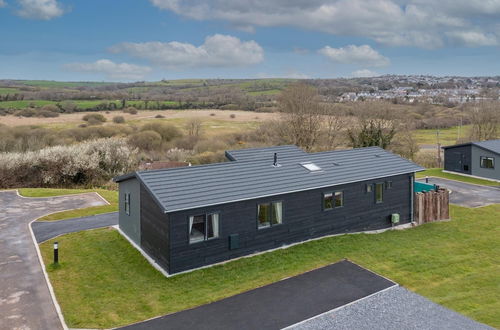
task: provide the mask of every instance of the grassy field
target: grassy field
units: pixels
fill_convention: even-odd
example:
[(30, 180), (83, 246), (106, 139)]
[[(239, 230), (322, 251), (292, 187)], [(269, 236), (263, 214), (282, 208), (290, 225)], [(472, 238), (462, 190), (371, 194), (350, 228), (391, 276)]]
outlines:
[(12, 88), (4, 87), (0, 87), (0, 95), (13, 94), (19, 93), (21, 91), (17, 88)]
[[(469, 135), (471, 127), (471, 125), (464, 125), (461, 129), (459, 135), (459, 127), (457, 126), (449, 128), (444, 129), (440, 129), (440, 142), (443, 146), (455, 144), (459, 136), (463, 138)], [(415, 138), (418, 144), (437, 144), (436, 129), (420, 129), (415, 131)]]
[(43, 217), (37, 220), (46, 221), (51, 221), (68, 219), (78, 217), (88, 216), (117, 211), (118, 207), (118, 192), (104, 189), (62, 189), (40, 188), (22, 188), (18, 190), (21, 196), (28, 197), (47, 197), (94, 192), (98, 193), (110, 203), (110, 205), (97, 206), (54, 213)]
[(416, 175), (417, 178), (422, 178), (426, 176), (430, 176), (439, 177), (447, 179), (465, 182), (475, 184), (489, 186), (500, 186), (500, 182), (497, 182), (470, 177), (465, 176), (456, 174), (444, 173), (443, 169), (436, 168), (432, 169), (429, 169), (422, 172), (418, 172)]
[(50, 265), (53, 240), (40, 245), (51, 281), (69, 327), (82, 328), (103, 328), (119, 326), (207, 303), (335, 262), (343, 258), (348, 258), (399, 283), (404, 286), (436, 302), (479, 321), (495, 327), (500, 327), (500, 293), (498, 288), (500, 243), (497, 224), (500, 220), (500, 204), (471, 209), (455, 206), (451, 207), (452, 221), (428, 224), (402, 231), (391, 231), (380, 234), (343, 235), (305, 243), (290, 248), (242, 259), (166, 279), (148, 263), (119, 233), (112, 229), (102, 229), (69, 234), (57, 238), (60, 248), (60, 265), (57, 269)]

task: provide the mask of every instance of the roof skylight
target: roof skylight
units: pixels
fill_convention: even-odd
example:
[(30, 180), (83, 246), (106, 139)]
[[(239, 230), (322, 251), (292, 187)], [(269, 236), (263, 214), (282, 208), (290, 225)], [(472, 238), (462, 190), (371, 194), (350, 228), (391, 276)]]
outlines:
[(302, 166), (311, 172), (317, 172), (323, 170), (320, 167), (315, 164), (311, 162), (307, 162), (309, 163), (301, 163), (301, 167)]

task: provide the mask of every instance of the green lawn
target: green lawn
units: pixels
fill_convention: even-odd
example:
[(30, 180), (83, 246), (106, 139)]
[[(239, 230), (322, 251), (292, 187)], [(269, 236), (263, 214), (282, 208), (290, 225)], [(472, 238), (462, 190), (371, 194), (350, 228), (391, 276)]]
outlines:
[(109, 205), (97, 206), (54, 213), (43, 217), (37, 220), (48, 221), (60, 220), (93, 215), (117, 211), (118, 207), (118, 192), (104, 189), (63, 189), (41, 188), (22, 188), (18, 190), (21, 196), (28, 197), (48, 197), (92, 192), (97, 192), (111, 204)]
[(444, 169), (436, 168), (432, 168), (434, 169), (429, 169), (422, 172), (418, 172), (416, 175), (417, 178), (422, 178), (426, 176), (432, 176), (437, 177), (469, 183), (488, 186), (500, 186), (500, 182), (491, 181), (470, 177), (465, 176), (457, 174), (446, 173), (442, 172)]
[[(207, 303), (335, 262), (346, 257), (401, 284), (406, 287), (436, 302), (479, 321), (500, 328), (500, 292), (499, 288), (500, 268), (498, 257), (500, 253), (500, 236), (498, 232), (498, 224), (500, 220), (500, 204), (471, 209), (451, 206), (452, 221), (428, 224), (402, 231), (391, 231), (380, 234), (366, 234), (338, 236), (309, 242), (292, 247), (168, 278), (164, 277), (157, 271), (114, 229), (103, 229), (74, 233), (58, 237), (61, 265), (56, 269), (49, 265), (48, 272), (69, 327), (80, 328), (103, 328), (114, 327)], [(51, 262), (53, 240), (41, 244), (42, 255), (47, 265)]]

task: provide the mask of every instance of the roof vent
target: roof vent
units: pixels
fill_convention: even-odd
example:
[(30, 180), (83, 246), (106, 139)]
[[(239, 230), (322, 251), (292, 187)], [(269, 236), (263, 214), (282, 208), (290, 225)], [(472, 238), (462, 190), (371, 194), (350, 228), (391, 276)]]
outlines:
[(382, 157), (381, 156), (380, 154), (375, 154), (374, 156), (378, 158)]
[(274, 153), (274, 156), (273, 167), (278, 167), (282, 166), (278, 163), (278, 160), (277, 153)]
[(340, 163), (336, 162), (332, 162), (333, 165), (336, 166), (340, 166)]
[(301, 163), (300, 165), (306, 169), (311, 172), (318, 172), (323, 170), (318, 166), (315, 164), (311, 162), (307, 162), (305, 163)]

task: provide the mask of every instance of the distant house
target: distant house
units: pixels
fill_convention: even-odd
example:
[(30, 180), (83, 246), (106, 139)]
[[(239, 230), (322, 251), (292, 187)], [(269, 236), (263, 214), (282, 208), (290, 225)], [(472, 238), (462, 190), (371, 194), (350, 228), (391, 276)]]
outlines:
[(314, 153), (307, 153), (295, 146), (278, 146), (268, 148), (246, 149), (225, 152), (229, 162), (197, 166), (135, 172), (115, 178), (119, 185), (119, 229), (139, 248), (170, 274), (176, 273), (318, 237), (334, 234), (383, 229), (393, 226), (390, 220), (399, 216), (401, 224), (412, 222), (414, 172), (424, 170), (418, 165), (377, 147)]
[(496, 163), (500, 158), (500, 139), (480, 142), (473, 142), (443, 147), (445, 160), (444, 165), (444, 170), (449, 171), (496, 180), (500, 180), (500, 166)]

